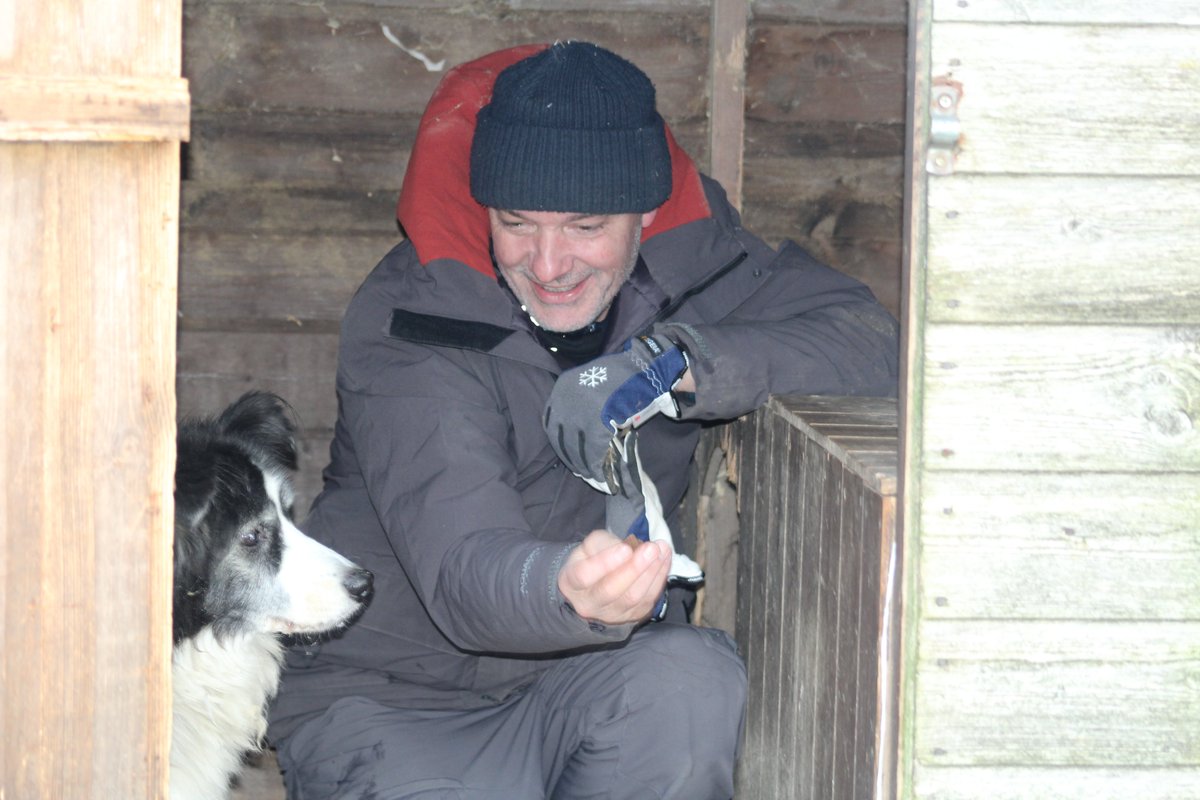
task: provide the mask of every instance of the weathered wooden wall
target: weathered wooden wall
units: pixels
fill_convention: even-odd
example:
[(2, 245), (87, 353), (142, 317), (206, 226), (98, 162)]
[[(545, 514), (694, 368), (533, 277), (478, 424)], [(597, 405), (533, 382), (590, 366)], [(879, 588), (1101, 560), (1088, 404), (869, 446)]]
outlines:
[(0, 4), (0, 399), (0, 739), (0, 796), (11, 800), (165, 798), (167, 788), (170, 694), (171, 497), (174, 456), (175, 319), (179, 143), (188, 133), (188, 91), (180, 75), (181, 8), (177, 0), (99, 0), (87, 3), (47, 0)]
[[(296, 407), (303, 426), (299, 508), (316, 494), (336, 411), (333, 387), (338, 320), (357, 284), (399, 238), (393, 210), (421, 110), (445, 70), (484, 53), (519, 43), (567, 38), (590, 39), (635, 59), (657, 84), (663, 116), (704, 169), (711, 163), (710, 141), (722, 142), (722, 154), (736, 152), (743, 169), (743, 206), (746, 225), (773, 242), (793, 237), (834, 265), (862, 278), (898, 313), (903, 152), (905, 4), (902, 0), (825, 0), (801, 6), (784, 2), (735, 3), (732, 16), (723, 4), (716, 34), (724, 48), (736, 43), (738, 24), (745, 26), (741, 83), (728, 69), (716, 78), (710, 68), (714, 9), (709, 0), (609, 0), (582, 7), (564, 0), (487, 3), (378, 0), (363, 2), (187, 0), (184, 5), (184, 68), (193, 92), (193, 135), (184, 160), (181, 243), (178, 394), (182, 412), (211, 412), (252, 386), (276, 390)], [(744, 94), (742, 130), (709, 131), (713, 80), (724, 109)]]
[(856, 800), (888, 797), (894, 727), (891, 700), (895, 695), (895, 644), (899, 610), (888, 580), (898, 557), (894, 546), (898, 447), (895, 401), (869, 398), (774, 397), (764, 408), (738, 422), (732, 434), (741, 523), (738, 549), (736, 637), (750, 677), (745, 739), (735, 787), (739, 798), (818, 798)]
[[(1074, 2), (972, 3), (922, 0), (915, 8), (917, 103), (908, 360), (906, 499), (906, 727), (900, 772), (906, 798), (1200, 798), (1200, 538), (1200, 246), (1200, 15), (1194, 2)], [(924, 166), (933, 83), (959, 86), (961, 135), (952, 175), (929, 175)]]

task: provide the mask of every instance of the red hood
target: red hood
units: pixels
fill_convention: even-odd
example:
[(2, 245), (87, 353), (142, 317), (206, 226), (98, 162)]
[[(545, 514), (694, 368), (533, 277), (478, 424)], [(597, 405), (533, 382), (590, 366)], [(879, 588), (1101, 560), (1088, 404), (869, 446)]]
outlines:
[[(495, 77), (507, 66), (546, 48), (545, 43), (505, 49), (450, 69), (430, 99), (419, 126), (398, 201), (397, 216), (423, 265), (442, 257), (457, 260), (488, 276), (495, 277), (488, 250), (489, 233), (486, 210), (475, 201), (469, 191), (469, 156), (477, 112), (489, 101)], [(711, 216), (697, 169), (688, 155), (677, 145), (668, 126), (666, 133), (672, 161), (672, 193), (660, 209), (653, 223), (643, 231), (643, 241), (682, 224)]]

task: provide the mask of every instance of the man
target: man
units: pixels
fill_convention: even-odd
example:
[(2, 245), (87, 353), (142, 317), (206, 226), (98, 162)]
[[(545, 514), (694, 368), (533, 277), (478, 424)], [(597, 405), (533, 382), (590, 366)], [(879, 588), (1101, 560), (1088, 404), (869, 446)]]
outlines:
[[(673, 558), (662, 540), (628, 543), (604, 523), (643, 473), (673, 522), (703, 420), (731, 419), (758, 407), (771, 392), (891, 395), (898, 381), (896, 324), (861, 285), (817, 263), (791, 243), (777, 253), (743, 230), (718, 185), (700, 175), (661, 122), (649, 78), (629, 62), (592, 44), (571, 42), (503, 51), (456, 68), (444, 78), (424, 115), (402, 190), (398, 213), (408, 239), (385, 257), (356, 294), (343, 321), (338, 373), (339, 417), (324, 486), (305, 528), (375, 572), (375, 598), (363, 618), (337, 639), (291, 652), (270, 730), (292, 800), (333, 797), (575, 798), (729, 798), (745, 700), (745, 670), (727, 634), (686, 624), (680, 589), (660, 616)], [(640, 459), (610, 456), (616, 433), (636, 425)]]

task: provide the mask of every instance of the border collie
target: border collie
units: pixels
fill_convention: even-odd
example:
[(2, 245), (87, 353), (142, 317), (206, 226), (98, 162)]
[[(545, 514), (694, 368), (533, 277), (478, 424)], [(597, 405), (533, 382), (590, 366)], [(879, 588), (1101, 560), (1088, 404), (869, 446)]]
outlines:
[(216, 417), (181, 421), (178, 431), (175, 495), (173, 626), (173, 710), (170, 786), (171, 800), (217, 800), (227, 797), (245, 754), (261, 748), (267, 725), (265, 709), (277, 690), (284, 647), (282, 635), (325, 634), (350, 624), (370, 599), (373, 575), (300, 532), (292, 522), (293, 489), (289, 478), (298, 466), (293, 426), (282, 399), (264, 392), (249, 392)]

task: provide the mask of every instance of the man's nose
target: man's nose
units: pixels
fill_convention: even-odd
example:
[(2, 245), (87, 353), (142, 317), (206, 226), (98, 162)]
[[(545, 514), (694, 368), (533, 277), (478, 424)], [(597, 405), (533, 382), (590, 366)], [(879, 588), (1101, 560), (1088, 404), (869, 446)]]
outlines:
[(531, 257), (531, 270), (535, 278), (542, 283), (553, 283), (569, 271), (569, 261), (566, 257), (566, 249), (559, 233), (552, 231), (540, 231), (534, 240), (534, 247)]

